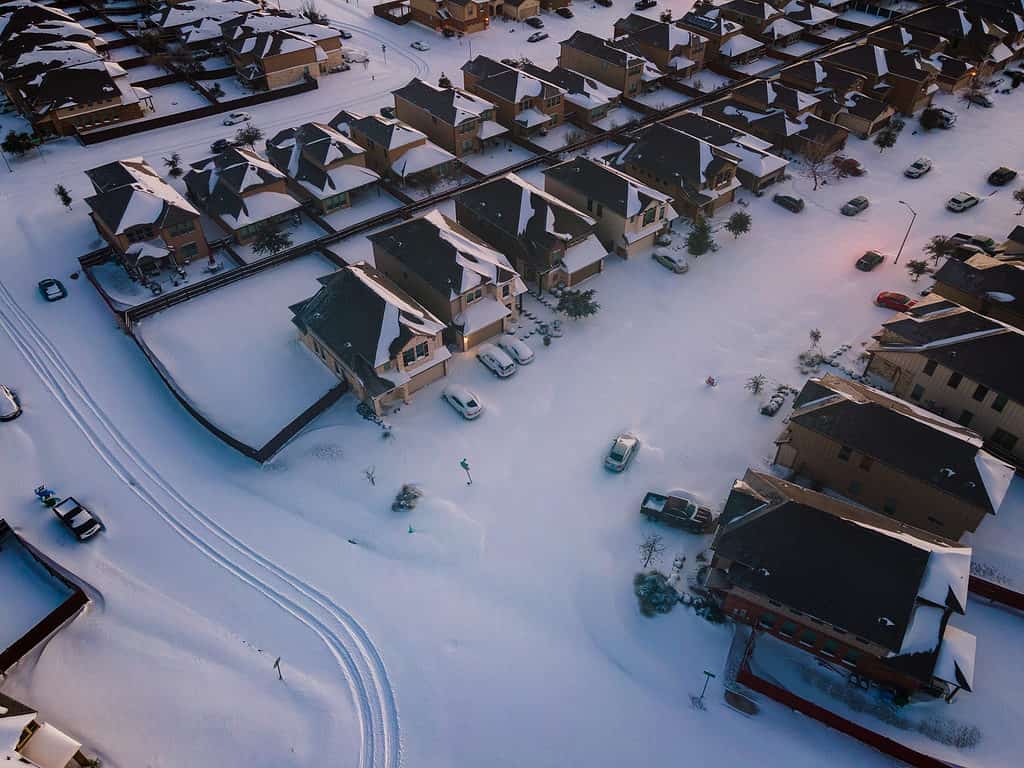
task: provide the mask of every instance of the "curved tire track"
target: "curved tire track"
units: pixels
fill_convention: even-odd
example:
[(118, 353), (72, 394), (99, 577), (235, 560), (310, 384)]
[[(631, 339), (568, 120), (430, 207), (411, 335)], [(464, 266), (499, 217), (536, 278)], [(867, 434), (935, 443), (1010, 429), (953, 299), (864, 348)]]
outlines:
[[(86, 438), (102, 461), (149, 507), (180, 536), (209, 559), (258, 592), (314, 632), (325, 645), (342, 670), (353, 699), (360, 726), (360, 767), (365, 768), (398, 768), (401, 762), (398, 713), (385, 665), (367, 633), (349, 613), (322, 592), (238, 539), (182, 496), (157, 470), (132, 446), (93, 399), (68, 363), (0, 281), (0, 325), (29, 365)], [(172, 501), (178, 510), (165, 506), (147, 486), (155, 487)], [(135, 471), (147, 479), (145, 485), (136, 480)]]

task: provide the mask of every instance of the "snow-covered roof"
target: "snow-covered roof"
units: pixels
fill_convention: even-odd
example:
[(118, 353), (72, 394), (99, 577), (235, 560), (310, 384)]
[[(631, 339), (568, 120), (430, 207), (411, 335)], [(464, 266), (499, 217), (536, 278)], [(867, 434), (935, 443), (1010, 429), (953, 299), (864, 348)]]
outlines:
[(322, 186), (318, 186), (307, 178), (298, 179), (298, 183), (320, 200), (345, 192), (353, 191), (370, 185), (379, 181), (380, 177), (375, 171), (359, 165), (351, 164), (346, 164), (327, 169), (324, 173), (325, 182)]
[(514, 121), (526, 127), (530, 128), (548, 123), (552, 120), (552, 116), (542, 112), (534, 108), (530, 108), (521, 111), (514, 116)]
[(932, 674), (936, 678), (969, 691), (973, 691), (975, 660), (977, 640), (975, 636), (947, 623)]
[[(122, 173), (124, 183), (86, 199), (95, 215), (102, 219), (114, 234), (119, 235), (136, 226), (172, 224), (182, 217), (198, 217), (199, 213), (192, 204), (173, 187), (162, 179), (141, 157), (124, 159), (112, 165), (118, 168), (107, 169), (107, 173)], [(107, 166), (92, 171), (100, 172)]]
[(461, 327), (463, 334), (467, 335), (487, 327), (511, 315), (511, 310), (505, 305), (493, 297), (485, 297), (468, 305), (468, 307), (453, 318), (454, 324)]
[(566, 270), (570, 275), (604, 259), (608, 254), (608, 250), (602, 244), (596, 235), (592, 234), (581, 242), (572, 245), (566, 249), (562, 262)]
[(235, 213), (224, 211), (220, 212), (220, 217), (234, 229), (263, 222), (283, 214), (301, 209), (301, 203), (289, 194), (266, 190), (241, 197), (241, 208)]
[(486, 140), (509, 132), (507, 128), (492, 120), (486, 120), (481, 123), (479, 133), (479, 138), (482, 140)]
[(446, 150), (430, 142), (427, 142), (408, 150), (392, 163), (391, 167), (393, 171), (403, 178), (438, 166), (454, 160), (455, 156)]
[(30, 737), (26, 744), (20, 750), (20, 754), (42, 768), (64, 768), (71, 763), (73, 757), (79, 751), (81, 744), (48, 723), (43, 723)]
[(786, 18), (779, 18), (774, 21), (765, 28), (764, 33), (774, 39), (786, 37), (795, 33), (802, 32), (803, 27)]
[(722, 55), (730, 58), (739, 56), (745, 53), (764, 47), (764, 43), (743, 34), (737, 34), (723, 42), (719, 50)]

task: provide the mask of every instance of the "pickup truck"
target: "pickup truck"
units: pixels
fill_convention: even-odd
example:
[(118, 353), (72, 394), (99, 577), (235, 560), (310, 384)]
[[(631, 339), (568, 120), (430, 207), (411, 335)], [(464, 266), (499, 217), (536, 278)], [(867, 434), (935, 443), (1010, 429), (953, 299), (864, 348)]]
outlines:
[(641, 505), (641, 513), (650, 519), (656, 519), (672, 526), (679, 527), (694, 533), (705, 533), (711, 530), (715, 521), (710, 509), (699, 505), (693, 501), (684, 497), (652, 492), (648, 492), (645, 496)]

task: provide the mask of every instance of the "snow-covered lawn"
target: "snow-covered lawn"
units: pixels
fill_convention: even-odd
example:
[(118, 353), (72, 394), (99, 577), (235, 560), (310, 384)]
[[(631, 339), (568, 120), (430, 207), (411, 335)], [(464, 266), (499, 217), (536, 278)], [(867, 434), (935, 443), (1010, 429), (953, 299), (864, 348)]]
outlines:
[(977, 532), (968, 535), (967, 541), (973, 547), (972, 573), (988, 581), (1004, 585), (1018, 592), (1024, 592), (1024, 548), (1021, 544), (1024, 540), (1024, 478), (1017, 476), (1011, 488), (1009, 513), (987, 518)]
[(850, 22), (861, 27), (870, 27), (881, 23), (884, 19), (880, 16), (853, 9), (849, 9), (840, 14), (840, 19)]
[(634, 100), (641, 103), (658, 110), (661, 110), (681, 104), (693, 98), (674, 90), (663, 87), (648, 93), (643, 93), (636, 96)]
[(232, 76), (218, 79), (202, 81), (202, 85), (211, 90), (215, 84), (219, 84), (224, 94), (221, 100), (224, 101), (242, 98), (251, 95), (253, 91), (243, 86), (242, 82), (236, 77)]
[[(122, 266), (112, 260), (91, 268), (91, 273), (117, 308), (123, 309), (153, 299), (154, 295), (150, 289), (139, 282), (131, 279)], [(200, 259), (184, 266), (186, 274), (183, 279), (175, 272), (163, 271), (153, 280), (161, 286), (163, 294), (168, 294), (190, 285), (194, 285), (215, 275), (234, 269), (237, 264), (224, 250), (214, 254), (220, 269), (215, 272), (211, 271), (207, 259)]]
[(352, 206), (336, 210), (329, 213), (324, 218), (335, 230), (339, 231), (373, 217), (404, 206), (403, 202), (381, 189), (377, 188), (364, 191), (355, 199)]
[(732, 79), (709, 70), (701, 70), (682, 80), (681, 82), (704, 93), (708, 93), (728, 85), (734, 81)]
[[(301, 221), (296, 227), (290, 224), (282, 227), (282, 231), (286, 231), (291, 239), (291, 247), (296, 247), (324, 236), (327, 232), (318, 224), (303, 213), (301, 217)], [(244, 262), (248, 263), (258, 260), (262, 257), (254, 253), (252, 243), (241, 245), (232, 242), (231, 248)]]
[(752, 62), (736, 65), (733, 69), (748, 75), (753, 75), (764, 71), (770, 69), (783, 63), (780, 60), (765, 56)]
[(586, 130), (570, 123), (563, 123), (548, 131), (546, 135), (537, 135), (531, 138), (531, 142), (550, 151), (559, 149), (570, 143), (582, 140), (589, 135)]
[(827, 28), (816, 33), (820, 36), (829, 40), (836, 41), (844, 39), (855, 33), (855, 31), (841, 27), (835, 26)]
[(419, 183), (408, 183), (398, 182), (398, 188), (407, 195), (414, 200), (420, 200), (442, 192), (457, 188), (475, 180), (476, 179), (460, 167), (458, 175), (446, 176), (429, 184)]
[[(53, 576), (21, 547), (16, 545), (0, 549), (0, 581), (4, 590), (4, 619), (0, 624), (0, 651), (4, 651), (25, 635), (57, 608), (71, 595), (71, 590)], [(41, 510), (40, 514), (53, 515), (49, 510)]]
[(812, 42), (805, 40), (799, 40), (787, 46), (775, 49), (781, 53), (793, 56), (803, 56), (821, 47), (821, 44)]
[(629, 122), (633, 122), (642, 118), (643, 114), (621, 105), (610, 111), (603, 119), (593, 123), (599, 128), (603, 130), (610, 130), (623, 125)]
[(606, 140), (592, 145), (585, 150), (582, 154), (591, 157), (598, 158), (602, 158), (608, 155), (622, 150), (624, 146), (614, 141)]
[[(131, 83), (138, 83), (160, 77), (170, 74), (168, 70), (157, 64), (144, 64), (141, 66), (132, 68), (127, 70), (127, 75)], [(190, 89), (190, 86), (186, 83), (181, 83), (185, 88)]]
[(463, 163), (484, 174), (494, 173), (524, 160), (534, 157), (533, 153), (518, 145), (508, 142), (501, 142), (496, 146), (488, 148), (484, 152), (464, 156), (460, 158)]
[(212, 422), (246, 444), (259, 448), (339, 381), (300, 343), (287, 306), (315, 294), (319, 287), (315, 279), (335, 271), (335, 266), (318, 254), (311, 254), (147, 318), (136, 325), (136, 332), (156, 356), (187, 399)]
[[(110, 58), (114, 61), (122, 61), (139, 57), (145, 55), (145, 51), (137, 46), (131, 45), (109, 49)], [(129, 75), (133, 74), (136, 70), (130, 70)]]
[(181, 82), (146, 89), (152, 94), (156, 115), (164, 115), (169, 113), (180, 112), (210, 105), (203, 95), (195, 90), (187, 83)]

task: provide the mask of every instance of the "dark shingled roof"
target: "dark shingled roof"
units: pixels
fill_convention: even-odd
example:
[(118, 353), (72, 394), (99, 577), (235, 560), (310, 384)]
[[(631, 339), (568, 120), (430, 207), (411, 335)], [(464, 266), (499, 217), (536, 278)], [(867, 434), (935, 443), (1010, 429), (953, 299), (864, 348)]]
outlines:
[(623, 50), (617, 43), (611, 43), (605, 39), (584, 31), (577, 30), (571, 37), (561, 42), (560, 45), (574, 48), (606, 61), (615, 66), (626, 67), (632, 64), (641, 57)]
[(613, 25), (616, 35), (620, 36), (627, 35), (631, 35), (647, 28), (664, 23), (652, 18), (635, 13), (631, 13), (619, 19)]
[[(1024, 268), (1015, 264), (1001, 263), (981, 268), (973, 264), (979, 257), (972, 257), (965, 262), (949, 258), (933, 276), (936, 283), (944, 284), (982, 300), (990, 293), (1005, 294), (1013, 299), (1009, 301), (999, 302), (998, 306), (1024, 315)], [(981, 259), (984, 263), (989, 264), (989, 259)]]
[[(479, 97), (452, 87), (446, 88), (437, 87), (425, 82), (418, 78), (414, 78), (406, 85), (393, 92), (393, 96), (400, 97), (425, 110), (432, 115), (450, 125), (457, 125), (468, 119), (478, 117), (480, 112), (493, 109), (493, 105)], [(459, 113), (475, 112), (473, 115)]]
[(719, 121), (714, 120), (696, 112), (685, 112), (663, 121), (665, 125), (693, 136), (716, 146), (723, 146), (736, 138), (748, 135), (742, 131)]
[(784, 78), (788, 75), (794, 79), (802, 82), (813, 83), (816, 88), (828, 89), (843, 93), (856, 87), (862, 82), (863, 78), (853, 73), (841, 68), (814, 61), (806, 61), (784, 68), (779, 75)]
[(930, 76), (930, 72), (922, 68), (918, 55), (885, 49), (870, 44), (852, 46), (827, 55), (821, 60), (826, 63), (835, 64), (874, 78), (883, 78), (890, 73), (921, 81), (925, 80)]
[[(648, 187), (641, 182), (604, 164), (586, 157), (577, 157), (545, 170), (545, 175), (555, 179), (599, 202), (606, 208), (624, 217), (628, 217), (646, 209), (653, 202), (663, 202), (663, 195), (656, 199), (647, 193)], [(640, 206), (639, 211), (628, 212), (631, 186), (637, 188), (637, 196)]]
[(778, 9), (766, 2), (756, 2), (752, 0), (732, 0), (718, 6), (718, 8), (728, 10), (743, 15), (755, 18), (763, 21), (782, 14), (782, 11)]
[(737, 164), (737, 158), (701, 140), (663, 124), (657, 123), (644, 130), (622, 151), (615, 156), (612, 164), (624, 168), (630, 165), (636, 165), (660, 177), (667, 177), (674, 180), (681, 186), (697, 195), (706, 178), (713, 178), (726, 168)]
[(20, 91), (31, 109), (38, 114), (46, 114), (52, 110), (109, 100), (120, 96), (121, 92), (107, 68), (101, 62), (49, 70), (41, 74), (40, 79), (21, 84)]

